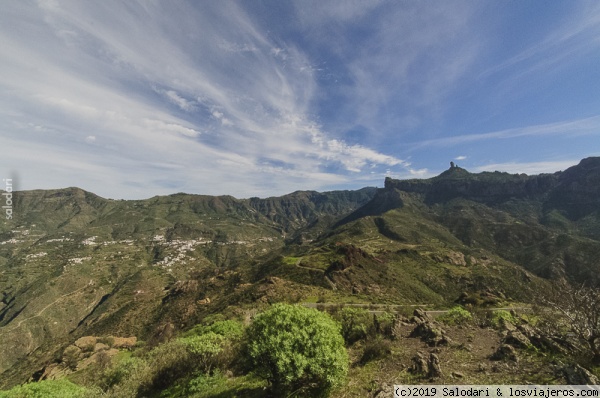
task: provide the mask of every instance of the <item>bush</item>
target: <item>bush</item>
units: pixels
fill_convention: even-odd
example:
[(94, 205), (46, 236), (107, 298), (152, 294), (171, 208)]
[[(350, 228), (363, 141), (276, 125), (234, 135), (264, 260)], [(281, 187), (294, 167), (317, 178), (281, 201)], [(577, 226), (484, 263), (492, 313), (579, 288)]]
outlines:
[(472, 314), (461, 306), (456, 306), (451, 309), (445, 314), (439, 317), (438, 320), (445, 323), (449, 325), (462, 325), (466, 323), (471, 321), (473, 318)]
[(150, 396), (156, 392), (165, 389), (174, 382), (186, 376), (193, 370), (196, 365), (188, 348), (185, 344), (178, 340), (173, 340), (169, 342), (162, 344), (147, 354), (146, 362), (148, 365), (139, 376), (140, 381), (138, 391), (138, 396)]
[(391, 353), (390, 342), (386, 340), (380, 336), (379, 336), (366, 342), (360, 361), (363, 365), (371, 361), (383, 358)]
[(193, 354), (194, 362), (197, 362), (202, 371), (209, 373), (214, 366), (217, 365), (217, 357), (223, 350), (223, 345), (226, 338), (211, 331), (200, 335), (178, 339), (178, 342), (184, 345), (189, 353)]
[(257, 374), (268, 380), (277, 393), (301, 390), (311, 391), (313, 395), (319, 393), (326, 395), (334, 388), (342, 384), (348, 371), (348, 357), (340, 331), (340, 326), (328, 315), (309, 308), (285, 304), (275, 304), (271, 308), (257, 316), (248, 330), (248, 353)]
[(393, 330), (395, 323), (396, 319), (395, 315), (389, 312), (384, 312), (374, 315), (373, 320), (375, 331), (376, 333), (381, 334), (385, 336), (392, 337), (393, 335)]
[(0, 398), (78, 398), (86, 396), (87, 390), (83, 387), (77, 385), (65, 379), (58, 380), (46, 380), (39, 382), (29, 383), (15, 387), (7, 391), (0, 391)]
[(148, 366), (145, 361), (139, 358), (132, 357), (128, 357), (119, 362), (111, 368), (105, 371), (102, 377), (101, 386), (105, 389), (109, 389), (116, 385), (121, 383), (126, 380), (131, 381), (137, 379), (137, 375), (144, 373)]
[(371, 316), (367, 310), (360, 308), (344, 307), (339, 313), (339, 319), (341, 320), (342, 330), (342, 335), (347, 345), (350, 345), (359, 340), (365, 339), (368, 335), (369, 327), (372, 323)]
[(74, 346), (69, 346), (63, 351), (62, 362), (71, 370), (76, 370), (79, 362), (79, 358), (81, 351), (78, 347)]
[(184, 337), (189, 337), (195, 335), (201, 335), (210, 332), (217, 334), (224, 337), (228, 339), (239, 339), (243, 336), (244, 330), (244, 325), (240, 322), (232, 320), (220, 320), (208, 325), (200, 325), (196, 326), (189, 331), (184, 334)]
[(509, 312), (505, 310), (497, 310), (492, 312), (490, 318), (490, 322), (491, 326), (497, 329), (503, 327), (507, 323), (515, 325), (520, 321)]

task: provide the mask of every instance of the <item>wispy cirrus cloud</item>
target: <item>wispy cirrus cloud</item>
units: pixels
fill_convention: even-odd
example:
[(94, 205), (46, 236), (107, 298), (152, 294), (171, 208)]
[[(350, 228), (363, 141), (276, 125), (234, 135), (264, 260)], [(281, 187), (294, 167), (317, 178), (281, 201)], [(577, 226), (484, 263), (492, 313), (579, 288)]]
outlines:
[(472, 26), (477, 6), (469, 2), (437, 3), (435, 7), (422, 3), (403, 3), (402, 8), (387, 2), (345, 2), (300, 9), (299, 14), (303, 29), (310, 35), (328, 37), (320, 45), (333, 55), (334, 66), (325, 65), (319, 75), (328, 82), (329, 96), (320, 105), (327, 106), (326, 100), (335, 100), (342, 105), (336, 109), (338, 117), (333, 116), (331, 124), (341, 134), (357, 126), (367, 128), (374, 141), (382, 139), (382, 135), (402, 137), (426, 121), (438, 117), (442, 111), (442, 104), (458, 83), (467, 76), (481, 46), (478, 36), (472, 34)]
[(481, 141), (500, 140), (531, 136), (566, 135), (572, 137), (580, 135), (600, 135), (600, 115), (587, 118), (536, 125), (514, 128), (497, 131), (481, 133), (453, 135), (448, 137), (427, 140), (407, 145), (412, 149), (416, 149), (430, 147), (450, 147), (463, 144)]
[[(454, 158), (471, 164), (527, 163), (523, 160), (570, 159), (589, 150), (600, 129), (600, 116), (595, 115), (597, 96), (585, 83), (596, 81), (594, 53), (598, 51), (600, 8), (593, 2), (560, 5), (561, 17), (547, 13), (543, 30), (533, 32), (526, 45), (496, 33), (513, 32), (513, 15), (529, 28), (527, 13), (536, 9), (510, 4), (498, 19), (491, 5), (469, 1), (423, 3), (417, 2), (245, 2), (237, 1), (200, 3), (184, 0), (175, 2), (42, 0), (4, 3), (0, 19), (0, 146), (15, 148), (2, 156), (3, 163), (20, 170), (24, 188), (78, 185), (106, 196), (140, 197), (179, 191), (247, 197), (281, 194), (298, 189), (333, 189), (380, 183), (386, 175), (400, 177), (428, 176)], [(553, 78), (557, 70), (577, 65), (568, 81)], [(535, 82), (516, 87), (522, 76), (536, 76)], [(561, 154), (567, 142), (571, 154)], [(573, 95), (563, 100), (556, 92)]]
[[(103, 2), (41, 1), (37, 3), (11, 3), (0, 18), (0, 35), (2, 39), (0, 75), (0, 122), (7, 133), (0, 139), (4, 146), (18, 146), (20, 156), (28, 152), (35, 161), (22, 162), (15, 156), (4, 157), (5, 161), (21, 169), (25, 188), (80, 184), (103, 195), (129, 197), (175, 189), (216, 194), (228, 193), (241, 196), (281, 193), (300, 188), (316, 188), (349, 181), (351, 175), (363, 173), (365, 168), (403, 166), (403, 161), (361, 145), (352, 145), (329, 135), (311, 116), (310, 108), (317, 88), (314, 73), (306, 56), (293, 45), (277, 42), (262, 32), (237, 3), (205, 4), (198, 8), (192, 3)], [(76, 173), (87, 160), (93, 170)], [(269, 165), (260, 162), (266, 154), (277, 162)], [(178, 167), (152, 167), (156, 161)], [(64, 173), (64, 164), (74, 165), (72, 172)], [(46, 171), (44, 181), (37, 177), (42, 169)], [(136, 190), (131, 190), (131, 180), (138, 181)], [(85, 175), (93, 172), (96, 177), (87, 179)], [(24, 31), (23, 20), (30, 25)], [(35, 148), (28, 145), (33, 139)]]
[(511, 73), (512, 79), (525, 77), (537, 71), (550, 72), (559, 64), (578, 61), (583, 54), (593, 52), (600, 48), (600, 6), (597, 2), (581, 1), (583, 2), (572, 3), (573, 7), (567, 15), (563, 15), (558, 26), (554, 26), (542, 40), (538, 40), (526, 48), (502, 62), (487, 69), (480, 74), (479, 79), (510, 69), (517, 69), (518, 73)]

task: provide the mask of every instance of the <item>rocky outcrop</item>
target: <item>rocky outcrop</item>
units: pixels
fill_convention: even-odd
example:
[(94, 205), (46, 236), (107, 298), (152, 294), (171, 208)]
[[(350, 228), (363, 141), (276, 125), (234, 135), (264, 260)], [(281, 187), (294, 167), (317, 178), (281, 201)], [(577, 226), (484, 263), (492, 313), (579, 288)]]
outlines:
[(496, 360), (510, 360), (516, 362), (518, 361), (517, 353), (514, 347), (508, 344), (501, 344), (498, 348), (492, 355), (489, 359)]
[(120, 350), (133, 348), (138, 340), (135, 336), (125, 338), (109, 336), (108, 337), (85, 336), (78, 339), (63, 350), (63, 354), (59, 362), (49, 364), (39, 373), (39, 380), (52, 379), (61, 378), (75, 371), (79, 371), (93, 365), (103, 368), (109, 365), (112, 357), (118, 354)]
[(437, 203), (446, 202), (457, 197), (487, 204), (499, 204), (512, 199), (535, 199), (543, 202), (545, 210), (557, 209), (566, 213), (571, 219), (576, 220), (598, 210), (600, 203), (600, 157), (584, 158), (579, 164), (564, 171), (551, 174), (528, 175), (522, 174), (511, 174), (503, 172), (493, 172), (471, 173), (466, 170), (455, 165), (438, 176), (428, 179), (395, 180), (388, 177), (385, 181), (385, 190), (390, 192), (395, 190), (423, 194), (427, 203)]
[(417, 324), (408, 337), (415, 338), (419, 338), (430, 346), (434, 347), (442, 345), (449, 345), (450, 340), (446, 335), (443, 329), (442, 329), (432, 321), (430, 317), (421, 309), (415, 309), (413, 316), (410, 321)]
[(561, 369), (566, 379), (568, 384), (575, 385), (596, 385), (600, 384), (600, 380), (590, 372), (588, 370), (577, 364), (573, 364), (569, 365), (564, 365)]
[(434, 353), (430, 353), (428, 357), (424, 354), (419, 351), (412, 359), (412, 365), (409, 369), (409, 371), (415, 374), (423, 376), (430, 378), (438, 378), (444, 376), (441, 369), (439, 357)]

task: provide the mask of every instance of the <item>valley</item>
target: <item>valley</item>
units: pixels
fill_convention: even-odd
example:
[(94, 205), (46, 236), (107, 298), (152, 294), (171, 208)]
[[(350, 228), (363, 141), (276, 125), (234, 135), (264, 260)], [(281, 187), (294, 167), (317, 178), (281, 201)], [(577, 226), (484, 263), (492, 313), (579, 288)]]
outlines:
[[(399, 313), (398, 329), (409, 332), (413, 310), (423, 308), (437, 320), (457, 305), (470, 309), (485, 325), (487, 313), (515, 312), (520, 319), (528, 319), (541, 294), (562, 283), (597, 287), (600, 283), (600, 158), (588, 158), (566, 171), (536, 176), (484, 173), (475, 174), (455, 166), (428, 180), (386, 180), (383, 188), (365, 188), (357, 191), (297, 192), (280, 197), (242, 199), (181, 194), (131, 201), (105, 199), (77, 188), (14, 192), (13, 218), (0, 225), (0, 382), (4, 389), (48, 374), (48, 369), (60, 363), (65, 349), (84, 336), (132, 337), (155, 346), (167, 330), (176, 337), (213, 317), (250, 321), (255, 314), (278, 302), (295, 303), (333, 313), (344, 308), (365, 308), (373, 317)], [(465, 340), (472, 332), (446, 325), (453, 340)], [(348, 348), (353, 356), (366, 341)], [(543, 369), (545, 361), (534, 356), (530, 359)], [(525, 383), (516, 370), (512, 381)], [(525, 320), (512, 326), (528, 330)], [(467, 375), (466, 380), (481, 382), (485, 379)], [(445, 352), (445, 358), (453, 358), (457, 352)], [(406, 357), (404, 363), (417, 354), (414, 350)], [(382, 359), (381, 366), (389, 366), (388, 359)], [(495, 354), (487, 347), (484, 356)]]

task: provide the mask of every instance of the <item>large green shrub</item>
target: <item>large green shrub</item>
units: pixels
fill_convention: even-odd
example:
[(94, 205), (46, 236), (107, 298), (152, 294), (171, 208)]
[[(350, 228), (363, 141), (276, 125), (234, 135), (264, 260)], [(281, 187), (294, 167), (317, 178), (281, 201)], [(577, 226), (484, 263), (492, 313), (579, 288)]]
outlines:
[(188, 352), (192, 354), (194, 359), (197, 363), (202, 371), (208, 373), (217, 363), (217, 357), (222, 352), (225, 341), (225, 337), (224, 337), (211, 331), (203, 334), (179, 339), (178, 341), (184, 345)]
[(20, 386), (15, 387), (7, 391), (0, 391), (0, 398), (83, 398), (86, 394), (87, 390), (83, 387), (77, 385), (65, 379), (60, 379), (58, 380), (46, 380), (39, 382), (28, 383)]
[(268, 310), (256, 316), (253, 323), (248, 329), (248, 353), (252, 364), (257, 373), (268, 380), (276, 391), (281, 392), (299, 391), (310, 392), (313, 396), (318, 392), (325, 395), (333, 388), (342, 384), (348, 371), (348, 357), (340, 331), (340, 326), (329, 315), (313, 309), (287, 304), (276, 304)]

